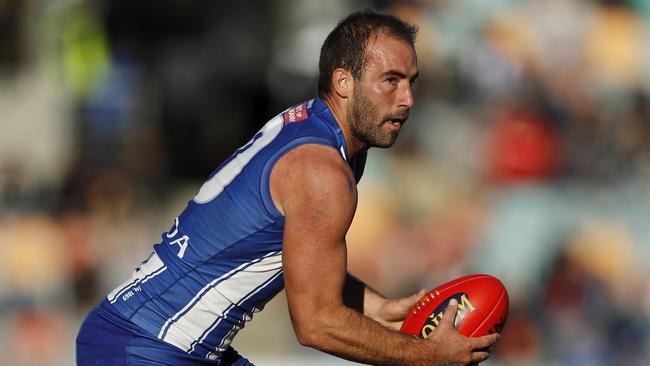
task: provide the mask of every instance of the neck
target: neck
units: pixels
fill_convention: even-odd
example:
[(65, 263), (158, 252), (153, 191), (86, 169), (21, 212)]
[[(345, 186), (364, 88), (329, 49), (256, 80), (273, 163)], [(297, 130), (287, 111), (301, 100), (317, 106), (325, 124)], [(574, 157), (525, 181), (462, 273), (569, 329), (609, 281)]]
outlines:
[(330, 110), (342, 131), (346, 142), (348, 151), (347, 152), (349, 157), (352, 157), (362, 150), (367, 148), (365, 143), (353, 136), (350, 126), (346, 99), (342, 100), (329, 95), (321, 97), (321, 98)]

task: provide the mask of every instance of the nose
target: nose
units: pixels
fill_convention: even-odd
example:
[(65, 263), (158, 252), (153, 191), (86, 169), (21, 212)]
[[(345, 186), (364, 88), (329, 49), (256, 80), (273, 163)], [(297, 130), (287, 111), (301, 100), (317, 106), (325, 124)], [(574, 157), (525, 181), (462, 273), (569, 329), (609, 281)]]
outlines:
[(398, 103), (399, 107), (409, 109), (413, 107), (414, 103), (413, 91), (411, 83), (407, 79), (406, 82), (401, 89), (399, 96)]

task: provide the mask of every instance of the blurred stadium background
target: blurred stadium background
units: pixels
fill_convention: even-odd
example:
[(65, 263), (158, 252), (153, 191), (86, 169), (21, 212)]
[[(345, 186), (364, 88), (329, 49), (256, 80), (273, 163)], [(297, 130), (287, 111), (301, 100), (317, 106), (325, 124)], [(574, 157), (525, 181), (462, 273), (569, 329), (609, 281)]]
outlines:
[[(511, 293), (511, 314), (501, 341), (489, 365), (647, 365), (650, 355), (650, 3), (645, 0), (466, 0), (357, 1), (63, 0), (0, 0), (0, 356), (0, 366), (74, 365), (74, 338), (80, 321), (91, 306), (128, 275), (198, 189), (204, 177), (267, 120), (286, 107), (314, 96), (319, 46), (328, 32), (347, 12), (368, 6), (394, 13), (420, 25), (418, 48), (421, 76), (417, 86), (415, 110), (394, 149), (373, 151), (361, 186), (358, 213), (349, 236), (351, 271), (388, 296), (406, 295), (468, 273), (487, 272), (502, 279)], [(298, 346), (291, 329), (284, 299), (280, 294), (235, 341), (235, 346), (258, 365), (335, 365), (348, 363)]]

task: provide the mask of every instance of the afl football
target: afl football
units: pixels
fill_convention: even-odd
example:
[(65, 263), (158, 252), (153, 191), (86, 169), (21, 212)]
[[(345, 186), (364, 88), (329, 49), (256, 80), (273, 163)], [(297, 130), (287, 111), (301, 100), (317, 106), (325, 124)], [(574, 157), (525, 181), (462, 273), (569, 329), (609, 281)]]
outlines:
[(428, 293), (413, 306), (403, 323), (400, 332), (426, 339), (442, 320), (444, 311), (451, 299), (456, 299), (458, 303), (458, 309), (454, 325), (461, 334), (471, 337), (477, 337), (493, 333), (501, 333), (507, 318), (509, 303), (508, 295), (505, 287), (497, 278), (484, 274), (474, 274), (459, 278), (444, 284), (432, 290)]

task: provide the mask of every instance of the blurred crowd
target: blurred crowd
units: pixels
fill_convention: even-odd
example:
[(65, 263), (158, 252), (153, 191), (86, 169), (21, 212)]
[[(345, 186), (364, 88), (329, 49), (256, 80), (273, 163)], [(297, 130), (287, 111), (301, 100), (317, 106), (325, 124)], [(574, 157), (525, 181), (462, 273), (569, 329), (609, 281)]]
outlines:
[[(92, 305), (129, 275), (193, 195), (210, 172), (267, 120), (290, 105), (315, 96), (318, 53), (325, 36), (343, 15), (367, 6), (393, 13), (420, 26), (418, 48), (420, 75), (416, 88), (416, 105), (396, 145), (390, 150), (372, 150), (360, 189), (359, 208), (348, 237), (350, 271), (388, 296), (402, 296), (471, 273), (490, 273), (503, 281), (510, 293), (510, 314), (501, 340), (488, 365), (646, 365), (650, 356), (650, 163), (650, 2), (643, 0), (537, 0), (215, 1), (1, 0), (0, 5), (0, 341), (0, 365), (74, 365), (74, 337), (80, 321)], [(238, 347), (257, 364), (288, 364), (300, 352), (293, 337), (281, 297), (240, 335), (253, 341)]]

